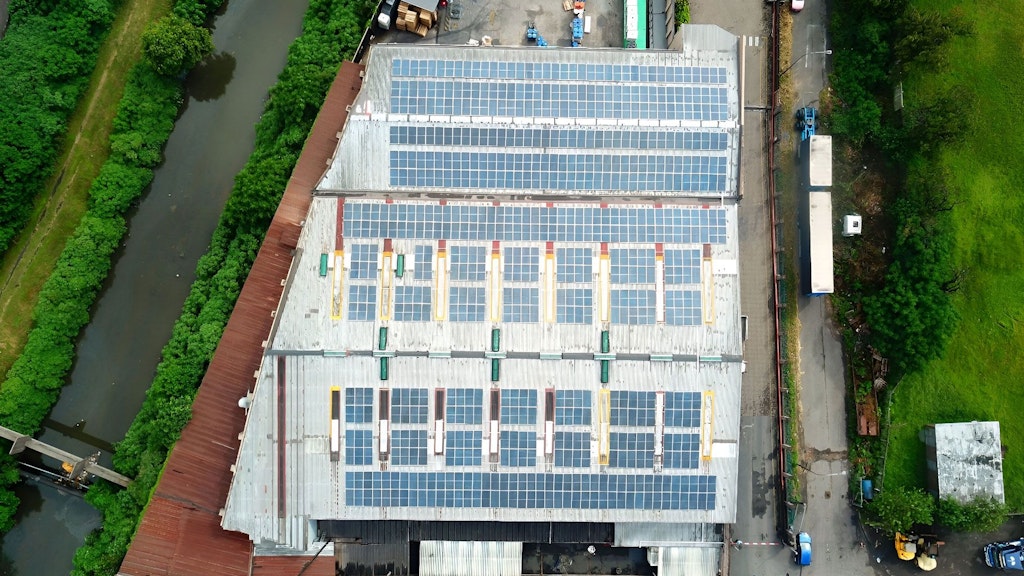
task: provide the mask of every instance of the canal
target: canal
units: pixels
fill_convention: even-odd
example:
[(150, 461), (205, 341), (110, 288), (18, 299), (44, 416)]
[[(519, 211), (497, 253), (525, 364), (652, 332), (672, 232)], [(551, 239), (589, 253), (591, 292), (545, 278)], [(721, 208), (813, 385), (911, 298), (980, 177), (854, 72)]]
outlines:
[[(195, 265), (207, 247), (236, 175), (252, 150), (256, 126), (269, 89), (285, 64), (288, 45), (298, 36), (308, 0), (229, 0), (214, 19), (213, 36), (217, 52), (190, 74), (187, 84), (187, 102), (165, 149), (165, 161), (156, 172), (151, 188), (130, 216), (129, 233), (78, 345), (73, 371), (40, 439), (80, 455), (101, 452), (101, 462), (110, 463), (109, 446), (122, 439), (139, 408), (194, 276)], [(55, 576), (69, 574), (75, 550), (99, 523), (99, 514), (77, 494), (32, 479), (21, 484), (17, 526), (3, 538), (0, 576)]]

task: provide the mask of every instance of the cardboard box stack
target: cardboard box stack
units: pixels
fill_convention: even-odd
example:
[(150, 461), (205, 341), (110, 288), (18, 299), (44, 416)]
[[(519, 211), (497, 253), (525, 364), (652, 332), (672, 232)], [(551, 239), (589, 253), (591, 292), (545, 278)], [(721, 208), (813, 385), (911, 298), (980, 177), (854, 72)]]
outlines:
[(404, 30), (415, 33), (422, 37), (425, 37), (429, 29), (433, 27), (437, 20), (437, 14), (417, 7), (411, 6), (406, 2), (401, 2), (399, 5), (396, 26), (399, 30)]

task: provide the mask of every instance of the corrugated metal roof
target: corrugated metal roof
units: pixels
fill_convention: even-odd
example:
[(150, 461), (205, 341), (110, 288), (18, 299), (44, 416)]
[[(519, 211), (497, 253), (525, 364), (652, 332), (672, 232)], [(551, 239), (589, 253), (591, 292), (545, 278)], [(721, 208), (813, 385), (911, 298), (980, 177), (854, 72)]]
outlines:
[(675, 524), (671, 523), (637, 522), (639, 523), (616, 523), (614, 546), (619, 547), (680, 546), (721, 547), (723, 540), (719, 525), (715, 524), (699, 523)]
[(465, 542), (425, 541), (420, 544), (420, 576), (476, 576), (480, 574), (486, 574), (490, 576), (520, 576), (522, 572), (522, 542)]
[(327, 555), (313, 559), (307, 556), (256, 556), (253, 560), (253, 568), (251, 576), (298, 576), (301, 572), (301, 576), (335, 576), (336, 572), (335, 565), (335, 559), (333, 555)]
[(938, 477), (938, 496), (942, 498), (951, 497), (965, 504), (977, 497), (993, 498), (1000, 502), (1005, 501), (1000, 430), (1000, 423), (996, 421), (934, 424), (934, 439), (936, 455), (935, 469)]
[(299, 226), (309, 206), (311, 189), (335, 146), (336, 135), (346, 116), (346, 108), (358, 90), (361, 66), (345, 62), (339, 71), (300, 158), (262, 246), (194, 401), (192, 418), (174, 448), (118, 574), (127, 576), (192, 575), (249, 576), (253, 548), (246, 535), (221, 529), (219, 511), (224, 504), (232, 474), (230, 468), (237, 455), (238, 435), (246, 419), (237, 405), (238, 399), (246, 394), (263, 355), (261, 343), (267, 336), (282, 289), (281, 280), (287, 276), (291, 258), (290, 251), (278, 245), (283, 231)]
[[(671, 232), (707, 225), (722, 215), (720, 234), (687, 236), (685, 240), (602, 242), (556, 241), (555, 246), (586, 246), (595, 254), (620, 249), (642, 252), (689, 250), (696, 255), (698, 278), (691, 287), (702, 303), (695, 325), (600, 321), (596, 303), (593, 322), (578, 324), (500, 321), (477, 322), (441, 321), (396, 322), (391, 301), (396, 287), (418, 286), (412, 272), (419, 238), (430, 222), (396, 233), (415, 209), (477, 215), (484, 204), (458, 200), (436, 202), (390, 197), (386, 200), (332, 193), (316, 198), (307, 215), (270, 346), (260, 369), (222, 525), (289, 549), (307, 550), (314, 520), (535, 521), (538, 517), (579, 522), (734, 522), (742, 345), (739, 332), (738, 238), (736, 205), (693, 206), (693, 217), (660, 229), (647, 216), (628, 219), (646, 209), (656, 218), (660, 206), (631, 203), (616, 225)], [(539, 399), (547, 388), (586, 391), (596, 415), (602, 390), (693, 393), (702, 399), (704, 421), (673, 431), (700, 438), (700, 459), (694, 466), (644, 471), (635, 466), (612, 468), (600, 463), (598, 418), (559, 429), (591, 438), (578, 449), (589, 456), (571, 475), (554, 468), (540, 441), (547, 434), (543, 417), (526, 425), (500, 426), (502, 435), (536, 443), (536, 464), (513, 466), (489, 463), (449, 466), (445, 455), (428, 450), (422, 463), (409, 465), (377, 452), (383, 437), (375, 419), (354, 428), (339, 417), (332, 440), (331, 403), (359, 390), (491, 388), (533, 391)], [(611, 66), (603, 73), (620, 74), (634, 66), (650, 66), (644, 74), (662, 74), (656, 66), (705, 66), (712, 77), (721, 66), (729, 93), (727, 122), (696, 126), (633, 123), (653, 130), (722, 130), (735, 146), (735, 42), (732, 49), (676, 54), (592, 50), (582, 51), (442, 48), (378, 47), (332, 166), (321, 186), (346, 192), (388, 187), (373, 183), (387, 150), (390, 128), (463, 120), (380, 116), (382, 102), (391, 96), (390, 74), (407, 60), (420, 62), (467, 59), (473, 75), (493, 62), (504, 75), (524, 61), (572, 75), (575, 66)], [(481, 267), (479, 279), (449, 278), (452, 263), (434, 259), (439, 277), (501, 294), (500, 262)], [(590, 482), (617, 482), (612, 490), (598, 488), (586, 505), (548, 504), (556, 479), (590, 499)], [(435, 504), (377, 504), (381, 489), (349, 485), (354, 472), (382, 484), (385, 500), (401, 502), (427, 494), (446, 494)], [(541, 237), (549, 228), (524, 229), (524, 238), (515, 238), (513, 227), (508, 245), (544, 252), (552, 246)], [(601, 330), (609, 330), (613, 358), (606, 387), (600, 379)], [(500, 382), (491, 383), (491, 329), (500, 328)], [(499, 254), (488, 229), (481, 228), (480, 239), (459, 241), (458, 246)], [(638, 280), (618, 280), (618, 288), (666, 292), (659, 280)], [(405, 255), (409, 271), (400, 279), (386, 253)], [(494, 493), (511, 495), (507, 504), (473, 504), (476, 498)], [(480, 491), (477, 481), (514, 482), (520, 487)], [(514, 201), (506, 205), (554, 212), (555, 204)], [(694, 482), (689, 489), (657, 488), (666, 478)], [(510, 283), (541, 291), (542, 279), (508, 279)], [(618, 426), (615, 433), (647, 435), (649, 426)], [(486, 427), (454, 424), (441, 433), (479, 430), (489, 437)], [(427, 281), (422, 286), (436, 303), (447, 292)], [(465, 233), (449, 227), (438, 233), (437, 254), (444, 248), (445, 235)], [(349, 463), (351, 446), (368, 456), (367, 462)], [(388, 433), (427, 431), (398, 422)], [(727, 152), (730, 176), (735, 174), (735, 154)], [(663, 494), (672, 501), (671, 506), (653, 505)], [(381, 409), (376, 391), (367, 410)], [(386, 344), (378, 345), (381, 328), (387, 328)], [(474, 126), (498, 121), (467, 118)], [(558, 207), (595, 206), (575, 201)], [(601, 502), (610, 494), (622, 502)], [(517, 493), (534, 499), (517, 502)], [(603, 219), (603, 203), (595, 216)]]
[(648, 558), (656, 558), (658, 576), (716, 576), (719, 572), (721, 548), (701, 547), (661, 547), (649, 549)]

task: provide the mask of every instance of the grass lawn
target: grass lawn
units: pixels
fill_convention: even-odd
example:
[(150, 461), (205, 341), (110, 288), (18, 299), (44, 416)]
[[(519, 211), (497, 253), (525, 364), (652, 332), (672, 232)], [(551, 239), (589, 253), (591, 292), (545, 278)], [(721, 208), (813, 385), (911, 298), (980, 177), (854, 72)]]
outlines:
[[(926, 423), (980, 420), (999, 420), (1005, 457), (1004, 476), (1007, 503), (1017, 512), (1024, 512), (1024, 419), (1017, 408), (1024, 391), (1024, 171), (1024, 43), (1024, 2), (987, 3), (984, 10), (966, 12), (974, 20), (975, 36), (955, 42), (948, 71), (944, 75), (913, 79), (905, 84), (908, 106), (915, 92), (965, 86), (964, 113), (972, 115), (974, 127), (961, 146), (942, 155), (962, 196), (954, 211), (957, 264), (970, 272), (955, 300), (961, 321), (943, 360), (931, 363), (924, 371), (906, 379), (898, 386), (893, 400), (892, 425), (885, 484), (924, 485), (924, 450), (917, 434)], [(947, 0), (917, 0), (922, 8), (948, 10), (958, 4)]]
[(141, 58), (141, 36), (146, 24), (170, 11), (170, 0), (126, 0), (120, 8), (110, 32), (101, 49), (89, 86), (70, 121), (62, 152), (56, 162), (53, 173), (35, 203), (29, 223), (0, 263), (0, 376), (6, 373), (23, 348), (31, 325), (31, 315), (39, 290), (50, 274), (61, 251), (86, 209), (89, 188), (107, 157), (112, 122), (122, 95), (128, 71)]

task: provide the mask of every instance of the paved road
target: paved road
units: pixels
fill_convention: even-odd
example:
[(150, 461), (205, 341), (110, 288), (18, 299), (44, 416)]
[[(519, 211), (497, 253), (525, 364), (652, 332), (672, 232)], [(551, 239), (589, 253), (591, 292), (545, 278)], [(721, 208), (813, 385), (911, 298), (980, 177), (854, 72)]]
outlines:
[(745, 542), (775, 542), (771, 545), (747, 546), (730, 554), (729, 573), (739, 575), (758, 574), (765, 563), (782, 567), (788, 566), (788, 551), (777, 544), (776, 531), (777, 436), (775, 423), (774, 352), (771, 300), (771, 263), (769, 245), (770, 224), (767, 197), (767, 159), (765, 153), (766, 113), (760, 109), (767, 104), (766, 62), (769, 52), (761, 3), (751, 10), (751, 0), (692, 1), (691, 14), (693, 23), (716, 24), (741, 38), (744, 58), (743, 123), (741, 158), (741, 183), (743, 196), (738, 209), (740, 247), (741, 313), (748, 317), (748, 336), (744, 346), (746, 371), (743, 377), (737, 515), (731, 536)]

